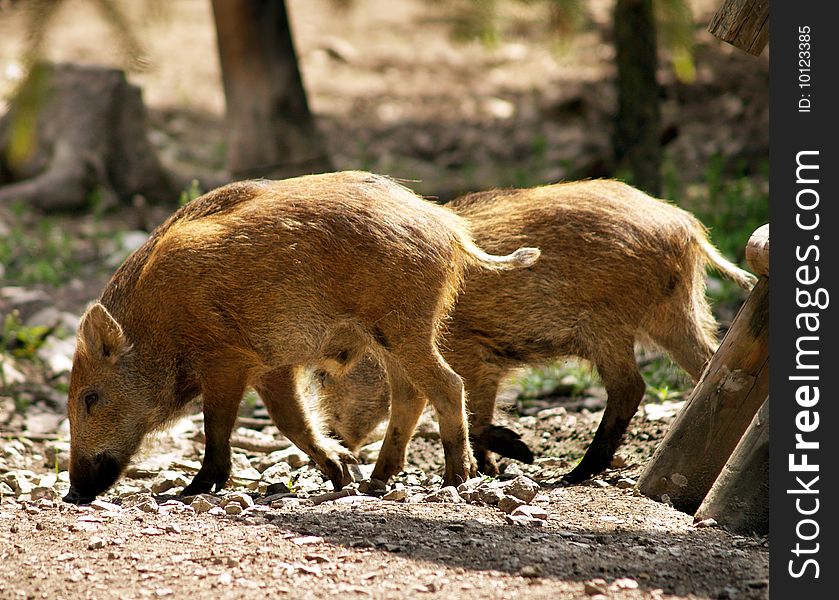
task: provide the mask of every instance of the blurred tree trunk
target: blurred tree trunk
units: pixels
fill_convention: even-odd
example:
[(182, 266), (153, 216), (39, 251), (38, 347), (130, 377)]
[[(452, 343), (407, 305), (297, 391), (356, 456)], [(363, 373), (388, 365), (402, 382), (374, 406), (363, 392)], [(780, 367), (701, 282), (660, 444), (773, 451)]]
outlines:
[(227, 109), (228, 143), (228, 167), (234, 178), (265, 177), (279, 178), (331, 170), (332, 166), (309, 109), (301, 78), (284, 0), (212, 0)]
[(657, 44), (652, 0), (617, 0), (614, 12), (614, 32), (618, 78), (618, 111), (614, 142), (615, 159), (618, 169), (624, 168), (630, 171), (633, 184), (651, 194), (659, 196), (661, 189), (660, 167), (661, 163), (659, 87), (656, 80), (657, 60)]

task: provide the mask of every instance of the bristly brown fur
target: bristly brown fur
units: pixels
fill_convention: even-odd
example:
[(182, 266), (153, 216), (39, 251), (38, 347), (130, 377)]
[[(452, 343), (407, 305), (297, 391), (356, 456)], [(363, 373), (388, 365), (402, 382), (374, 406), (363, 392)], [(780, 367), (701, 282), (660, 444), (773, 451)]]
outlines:
[[(446, 206), (469, 222), (477, 243), (490, 252), (506, 253), (522, 245), (539, 246), (543, 255), (532, 269), (507, 272), (470, 272), (450, 319), (442, 349), (447, 362), (463, 377), (467, 391), (470, 427), (479, 464), (488, 473), (497, 469), (480, 436), (491, 425), (498, 382), (515, 367), (576, 355), (595, 364), (609, 395), (607, 408), (592, 445), (569, 479), (576, 482), (606, 468), (646, 389), (632, 352), (636, 341), (650, 341), (660, 346), (696, 380), (716, 347), (716, 325), (705, 296), (705, 270), (710, 264), (747, 287), (752, 276), (721, 257), (707, 239), (705, 228), (687, 212), (616, 181), (596, 180), (519, 190), (496, 190), (468, 195)], [(320, 402), (327, 423), (353, 451), (364, 441), (374, 426), (388, 415), (388, 390), (376, 358), (368, 356), (346, 377), (326, 377)]]
[[(230, 470), (229, 437), (243, 392), (250, 386), (258, 390), (278, 427), (324, 470), (337, 487), (346, 480), (352, 455), (338, 443), (322, 436), (307, 418), (296, 385), (301, 368), (317, 366), (341, 374), (371, 347), (376, 349), (437, 407), (447, 459), (446, 481), (452, 485), (474, 473), (474, 462), (467, 438), (462, 383), (437, 351), (438, 330), (454, 301), (466, 267), (497, 269), (523, 265), (522, 256), (539, 255), (530, 249), (503, 258), (486, 254), (473, 243), (466, 222), (447, 210), (425, 201), (388, 178), (360, 172), (343, 172), (277, 181), (247, 181), (218, 188), (178, 210), (118, 269), (99, 300), (83, 317), (70, 385), (68, 408), (71, 425), (71, 482), (75, 498), (94, 496), (112, 483), (97, 478), (96, 464), (106, 465), (108, 478), (118, 475), (146, 433), (167, 423), (190, 399), (202, 394), (207, 442), (204, 464), (185, 493), (205, 492), (224, 485)], [(399, 438), (383, 448), (383, 470), (397, 464), (404, 451)]]

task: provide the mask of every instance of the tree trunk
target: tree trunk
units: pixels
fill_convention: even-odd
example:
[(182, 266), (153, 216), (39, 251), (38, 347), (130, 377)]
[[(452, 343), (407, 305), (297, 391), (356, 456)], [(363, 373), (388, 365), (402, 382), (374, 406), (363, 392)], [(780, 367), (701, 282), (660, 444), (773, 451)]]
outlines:
[(310, 112), (300, 74), (284, 0), (212, 0), (227, 108), (228, 144), (228, 167), (233, 178), (267, 177), (278, 178), (331, 170), (332, 166)]
[(657, 45), (652, 0), (617, 0), (614, 12), (614, 31), (617, 67), (618, 111), (614, 142), (614, 154), (618, 169), (627, 169), (631, 174), (633, 184), (653, 195), (659, 195), (661, 191), (660, 167), (661, 163), (659, 87), (656, 80), (657, 60)]
[(764, 403), (702, 504), (696, 513), (695, 520), (714, 519), (721, 525), (733, 532), (746, 535), (767, 535), (769, 530), (769, 398)]

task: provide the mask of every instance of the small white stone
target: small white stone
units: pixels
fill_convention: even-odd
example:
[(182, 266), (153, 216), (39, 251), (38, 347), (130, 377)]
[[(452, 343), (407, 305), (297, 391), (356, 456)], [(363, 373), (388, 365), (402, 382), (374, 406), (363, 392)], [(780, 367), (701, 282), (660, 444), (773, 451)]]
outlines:
[(456, 489), (452, 486), (447, 486), (428, 494), (424, 498), (424, 502), (447, 503), (462, 503), (463, 501)]
[(207, 499), (205, 495), (197, 495), (192, 501), (190, 505), (192, 506), (196, 513), (204, 513), (209, 511), (215, 506)]
[(484, 477), (474, 477), (462, 483), (457, 487), (457, 492), (461, 493), (468, 490), (474, 490), (478, 488), (484, 481)]
[(623, 456), (619, 455), (615, 455), (612, 459), (610, 465), (611, 468), (618, 469), (622, 468), (626, 466), (626, 460)]
[(511, 516), (525, 516), (543, 520), (547, 520), (548, 514), (546, 510), (540, 507), (529, 505), (524, 505), (518, 507), (511, 512)]
[(136, 505), (136, 508), (144, 512), (151, 513), (158, 513), (159, 509), (158, 503), (152, 498), (150, 498), (144, 501), (143, 501)]
[(532, 480), (524, 476), (519, 476), (514, 479), (503, 486), (504, 493), (521, 499), (528, 503), (533, 499), (540, 490), (539, 484)]
[(40, 486), (33, 489), (30, 493), (30, 497), (32, 501), (44, 499), (53, 500), (58, 497), (58, 493), (51, 487), (44, 487)]
[(383, 500), (398, 502), (403, 502), (407, 497), (407, 490), (404, 488), (400, 489), (392, 489), (382, 496)]
[(478, 497), (481, 502), (490, 505), (497, 505), (501, 498), (505, 495), (503, 490), (498, 485), (486, 485), (478, 488)]
[(251, 507), (254, 503), (252, 498), (249, 494), (242, 492), (232, 492), (224, 497), (221, 502), (221, 506), (226, 508), (228, 506), (232, 504), (238, 505), (239, 507), (243, 509)]
[(614, 581), (612, 585), (620, 589), (627, 589), (625, 590), (634, 589), (638, 589), (639, 584), (636, 580), (629, 578), (619, 578)]
[(225, 505), (223, 509), (226, 514), (231, 515), (238, 515), (242, 513), (244, 509), (243, 510), (242, 506), (236, 503), (231, 503), (226, 505)]
[(4, 360), (0, 362), (0, 369), (2, 369), (3, 378), (2, 379), (9, 385), (24, 383), (26, 381), (26, 377), (20, 371), (13, 367), (10, 361)]
[(103, 511), (120, 512), (123, 510), (119, 505), (102, 500), (97, 499), (89, 503), (91, 507), (98, 511)]
[(106, 543), (104, 539), (100, 537), (94, 536), (89, 539), (88, 548), (91, 550), (100, 549), (104, 547)]
[(531, 526), (542, 526), (544, 522), (543, 520), (530, 517), (523, 515), (511, 515), (505, 515), (506, 522), (512, 525)]
[(304, 453), (295, 446), (291, 446), (283, 450), (273, 452), (268, 456), (275, 462), (285, 462), (293, 469), (297, 469), (302, 467), (308, 463), (308, 460)]
[(176, 487), (185, 487), (188, 483), (186, 477), (181, 473), (176, 471), (166, 470), (161, 472), (158, 478), (152, 484), (150, 488), (153, 493), (158, 494), (162, 494)]
[(605, 580), (599, 578), (594, 580), (590, 581), (584, 583), (584, 591), (586, 595), (593, 596), (605, 596), (607, 593), (606, 584)]
[(480, 490), (468, 490), (468, 489), (458, 493), (464, 501), (468, 503), (472, 503), (480, 501)]
[(290, 540), (296, 545), (306, 545), (319, 544), (324, 542), (324, 538), (319, 536), (301, 536)]
[(705, 528), (716, 527), (718, 524), (716, 520), (712, 518), (707, 518), (694, 523), (694, 527), (699, 528)]
[(497, 505), (499, 509), (506, 513), (511, 514), (518, 508), (527, 504), (525, 501), (514, 496), (504, 494), (499, 500)]
[(42, 346), (37, 349), (37, 355), (49, 369), (52, 374), (56, 375), (68, 372), (72, 369), (72, 357), (75, 351), (75, 338), (61, 339), (54, 336), (48, 336)]
[(30, 471), (19, 470), (7, 472), (2, 480), (17, 494), (29, 494), (35, 487), (31, 481), (36, 475)]
[(38, 483), (38, 487), (42, 487), (51, 488), (57, 483), (58, 479), (57, 475), (54, 473), (49, 473), (40, 477)]

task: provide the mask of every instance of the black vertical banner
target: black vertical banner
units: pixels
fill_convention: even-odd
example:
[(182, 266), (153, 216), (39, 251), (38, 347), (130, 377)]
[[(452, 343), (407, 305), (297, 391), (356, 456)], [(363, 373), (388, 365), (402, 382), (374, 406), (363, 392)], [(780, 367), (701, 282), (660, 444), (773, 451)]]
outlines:
[(835, 351), (837, 347), (836, 307), (839, 303), (837, 286), (837, 217), (835, 207), (839, 199), (839, 172), (836, 113), (839, 108), (836, 79), (839, 62), (839, 33), (834, 18), (836, 3), (814, 0), (772, 3), (770, 18), (770, 180), (770, 389), (771, 413), (770, 428), (770, 586), (772, 598), (836, 598), (839, 537), (839, 494), (835, 480), (839, 472), (839, 413), (836, 392), (839, 387), (839, 365)]

